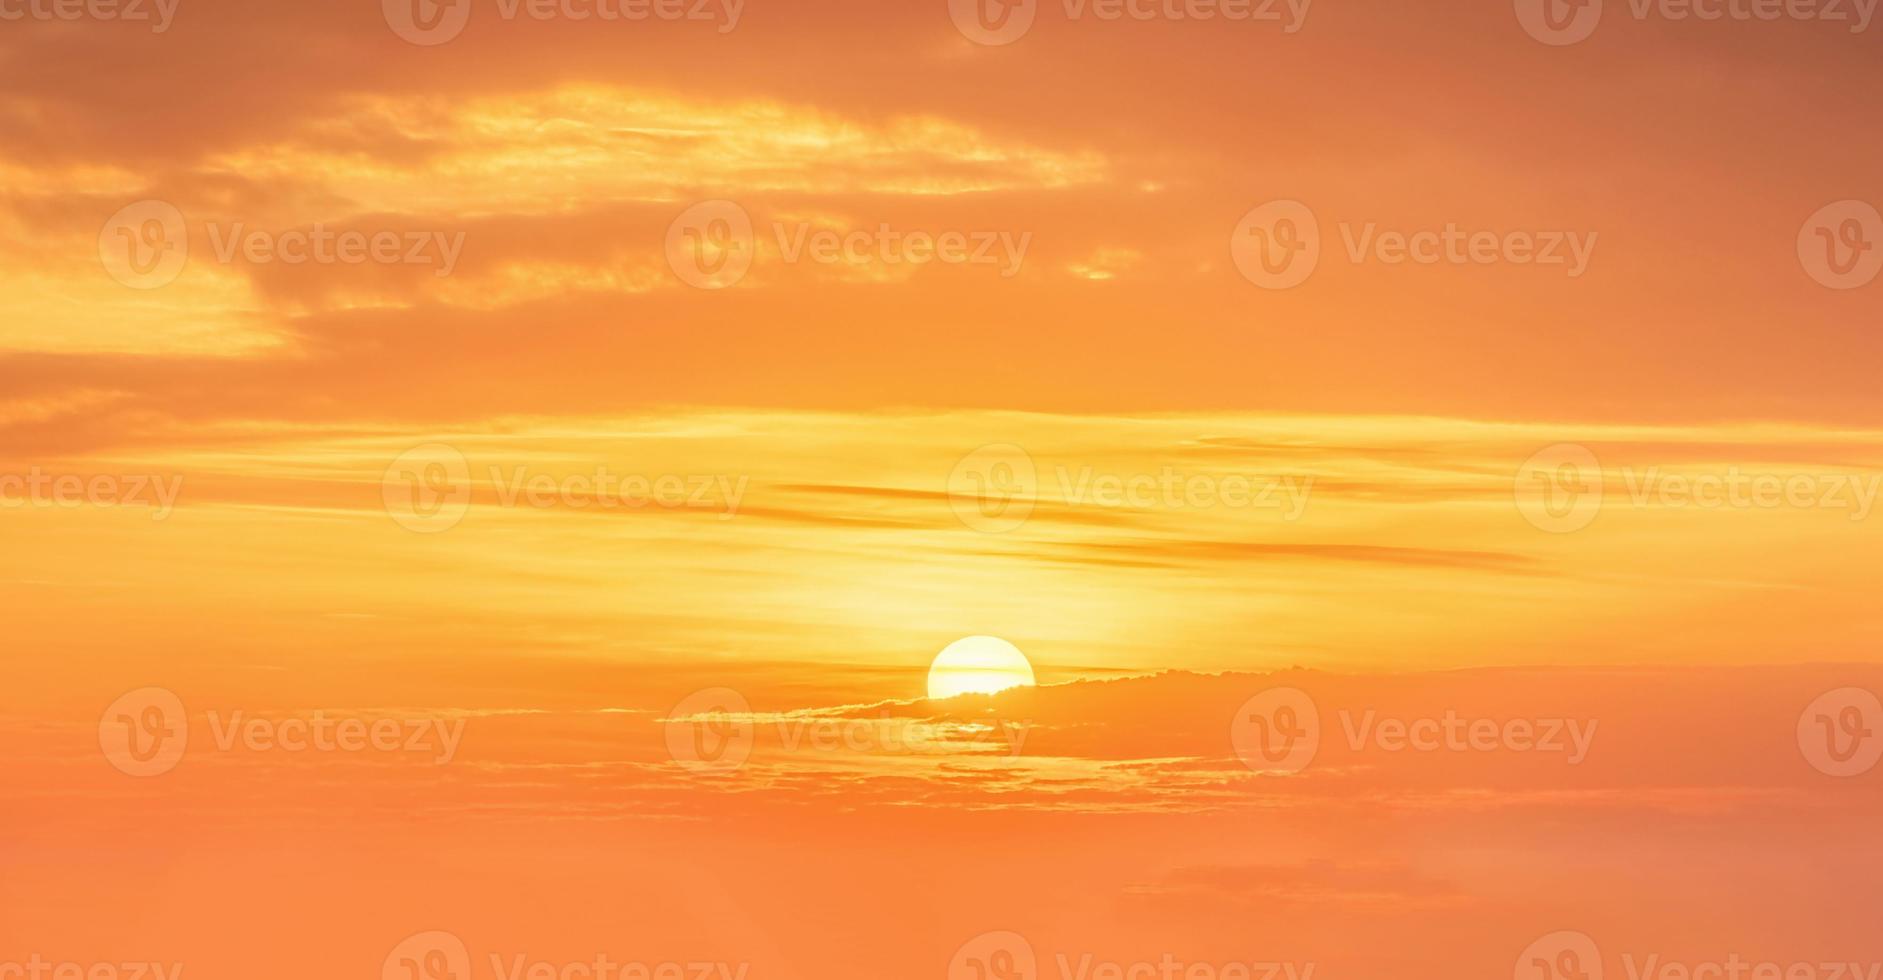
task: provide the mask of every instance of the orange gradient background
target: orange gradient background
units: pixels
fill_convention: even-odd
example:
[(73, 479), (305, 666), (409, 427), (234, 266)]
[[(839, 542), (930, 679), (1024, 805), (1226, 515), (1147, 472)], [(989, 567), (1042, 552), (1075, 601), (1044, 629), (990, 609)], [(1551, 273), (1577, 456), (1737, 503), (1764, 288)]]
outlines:
[[(510, 962), (720, 962), (752, 979), (1021, 980), (959, 972), (962, 945), (996, 931), (1025, 936), (1044, 980), (1107, 980), (1091, 964), (1289, 962), (1338, 978), (1569, 980), (1525, 965), (1526, 946), (1565, 929), (1594, 937), (1611, 979), (1646, 961), (1881, 962), (1883, 771), (1830, 776), (1799, 741), (1800, 714), (1830, 690), (1880, 690), (1883, 283), (1827, 290), (1799, 262), (1799, 227), (1827, 203), (1883, 200), (1883, 141), (1866, 100), (1883, 81), (1879, 31), (1820, 21), (1676, 20), (1612, 0), (1591, 39), (1556, 48), (1528, 37), (1509, 5), (1315, 1), (1301, 24), (1077, 16), (1049, 1), (1015, 44), (985, 47), (958, 31), (946, 2), (745, 2), (737, 23), (504, 18), (483, 5), (449, 44), (408, 44), (379, 3), (182, 0), (167, 31), (113, 19), (0, 21), (0, 474), (177, 480), (174, 507), (67, 505), (0, 493), (7, 664), (0, 719), (0, 963), (182, 963), (187, 980), (506, 980)], [(1596, 236), (1588, 267), (1350, 261), (1342, 228), (1557, 231)], [(235, 225), (270, 235), (315, 229), (463, 236), (448, 276), (432, 265), (219, 261), (217, 244)], [(869, 230), (1025, 235), (1018, 267), (791, 259), (773, 229)], [(1588, 753), (1392, 750), (1348, 739), (1357, 719), (1446, 717), (1592, 723)], [(221, 748), (218, 725), (244, 719), (390, 719), (462, 727), (453, 753)], [(1322, 226), (1321, 264), (1299, 287), (1264, 290), (1237, 272), (1230, 239), (1245, 213), (1271, 200), (1303, 201)], [(189, 262), (170, 284), (130, 289), (100, 266), (100, 229), (125, 206), (150, 199), (187, 217)], [(751, 272), (723, 290), (690, 286), (664, 243), (677, 216), (706, 200), (734, 201), (754, 222)], [(190, 747), (170, 772), (127, 776), (99, 745), (107, 705), (144, 687), (176, 694)], [(1298, 688), (1320, 709), (1320, 752), (1299, 772), (1245, 765), (1231, 736), (1250, 697)], [(1024, 650), (1040, 686), (926, 701), (928, 663), (953, 640), (985, 633)], [(676, 705), (716, 688), (739, 694), (751, 757), (724, 772), (688, 764), (669, 747)], [(1573, 531), (1538, 526), (1529, 459), (1568, 443), (1599, 460), (1600, 514)], [(989, 529), (961, 493), (962, 464), (990, 445), (1022, 452), (1024, 521)], [(465, 463), (448, 528), (402, 521), (400, 459), (440, 444)], [(1734, 473), (1844, 491), (1806, 503), (1730, 506), (1632, 490)], [(1108, 498), (1094, 487), (1163, 475), (1287, 487), (1259, 504)], [(469, 975), (383, 973), (402, 940), (437, 929), (465, 942)], [(704, 488), (687, 499), (606, 507), (581, 480), (602, 471)], [(926, 735), (923, 746), (809, 738), (819, 730)], [(576, 491), (517, 496), (537, 476)]]

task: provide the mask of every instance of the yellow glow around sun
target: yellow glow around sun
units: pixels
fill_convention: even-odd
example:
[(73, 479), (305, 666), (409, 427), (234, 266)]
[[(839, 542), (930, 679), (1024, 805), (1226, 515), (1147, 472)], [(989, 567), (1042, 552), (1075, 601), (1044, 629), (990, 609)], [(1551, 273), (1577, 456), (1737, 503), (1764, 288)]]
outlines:
[(1004, 640), (989, 636), (971, 636), (951, 643), (935, 657), (928, 678), (928, 698), (942, 699), (970, 693), (993, 694), (1018, 686), (1035, 686), (1035, 679), (1031, 664), (1018, 648)]

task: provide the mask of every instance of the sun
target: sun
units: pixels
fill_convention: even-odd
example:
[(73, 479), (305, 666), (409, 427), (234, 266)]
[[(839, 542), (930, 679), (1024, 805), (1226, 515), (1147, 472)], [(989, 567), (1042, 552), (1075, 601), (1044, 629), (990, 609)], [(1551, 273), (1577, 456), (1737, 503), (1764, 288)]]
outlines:
[(1019, 686), (1034, 686), (1036, 682), (1031, 664), (1018, 648), (1004, 640), (990, 636), (970, 636), (951, 643), (934, 658), (928, 677), (928, 698), (942, 699), (970, 693), (993, 694)]

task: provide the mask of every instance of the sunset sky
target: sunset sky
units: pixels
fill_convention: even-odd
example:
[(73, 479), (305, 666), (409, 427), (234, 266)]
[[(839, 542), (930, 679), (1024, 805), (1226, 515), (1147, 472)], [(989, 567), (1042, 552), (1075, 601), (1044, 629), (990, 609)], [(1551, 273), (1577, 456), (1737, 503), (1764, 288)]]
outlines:
[[(1883, 786), (1883, 530), (1883, 138), (1869, 102), (1883, 84), (1883, 18), (1872, 4), (1525, 0), (1453, 5), (1342, 0), (838, 0), (330, 0), (0, 0), (0, 527), (9, 640), (0, 736), (0, 980), (77, 980), (27, 966), (160, 964), (191, 980), (629, 980), (567, 972), (596, 960), (712, 967), (725, 980), (1151, 980), (1100, 969), (1170, 962), (1197, 980), (1285, 963), (1297, 979), (1677, 980), (1706, 962), (1843, 963), (1877, 980)], [(1012, 689), (928, 701), (930, 662), (951, 642), (981, 635), (1017, 646), (1027, 670), (971, 669)], [(1495, 729), (1494, 744), (1392, 750), (1393, 720)], [(380, 746), (283, 748), (282, 735), (331, 725), (399, 733)], [(1305, 718), (1312, 760), (1267, 752)]]

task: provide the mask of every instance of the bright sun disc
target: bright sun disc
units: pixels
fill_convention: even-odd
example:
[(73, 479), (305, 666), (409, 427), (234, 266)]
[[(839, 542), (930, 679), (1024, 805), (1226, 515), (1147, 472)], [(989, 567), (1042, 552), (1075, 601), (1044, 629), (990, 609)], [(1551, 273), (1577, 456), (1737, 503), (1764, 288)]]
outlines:
[(928, 698), (942, 699), (970, 693), (993, 694), (1015, 687), (1036, 685), (1032, 665), (1018, 648), (1004, 640), (989, 636), (970, 636), (949, 644), (934, 658), (928, 678)]

